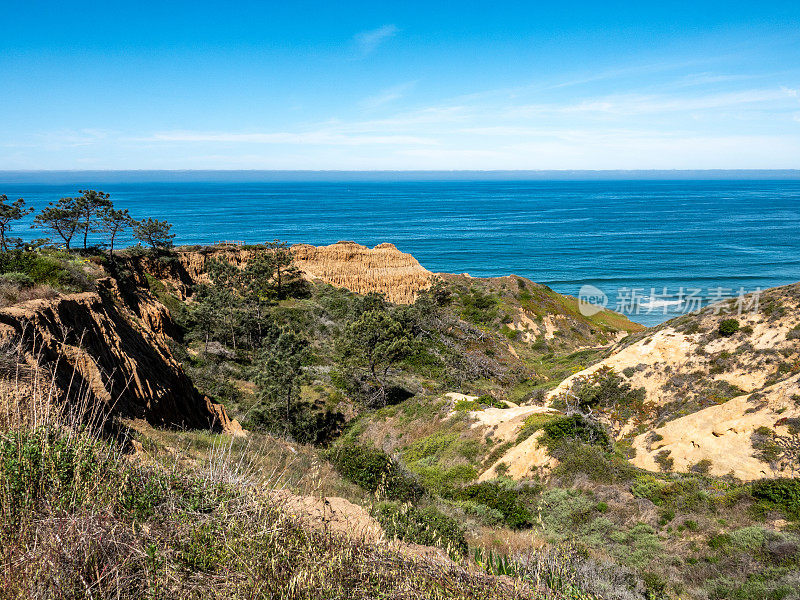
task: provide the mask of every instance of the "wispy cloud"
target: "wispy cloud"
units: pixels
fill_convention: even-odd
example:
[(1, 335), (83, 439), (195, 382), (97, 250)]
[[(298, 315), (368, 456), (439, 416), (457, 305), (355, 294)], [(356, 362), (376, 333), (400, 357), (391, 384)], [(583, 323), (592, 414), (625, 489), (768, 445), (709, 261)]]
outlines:
[(354, 146), (384, 145), (388, 144), (401, 145), (433, 145), (438, 143), (435, 139), (412, 135), (383, 135), (379, 134), (365, 135), (350, 135), (328, 130), (302, 132), (239, 133), (215, 132), (178, 131), (158, 132), (143, 138), (137, 138), (136, 141), (175, 143), (208, 143), (259, 144), (314, 145)]
[(714, 110), (733, 107), (756, 106), (783, 100), (787, 98), (787, 90), (775, 89), (752, 89), (727, 93), (684, 96), (627, 94), (590, 98), (569, 104), (534, 104), (522, 105), (509, 108), (508, 116), (521, 117), (546, 114), (567, 114), (571, 113), (624, 115), (683, 112), (703, 110)]
[(359, 103), (359, 106), (364, 109), (370, 110), (378, 108), (391, 103), (404, 97), (415, 85), (417, 81), (412, 81), (385, 88), (375, 95), (367, 97)]
[(384, 42), (397, 34), (399, 30), (394, 24), (387, 24), (375, 29), (364, 31), (359, 33), (354, 36), (354, 41), (360, 56), (365, 57), (373, 52)]

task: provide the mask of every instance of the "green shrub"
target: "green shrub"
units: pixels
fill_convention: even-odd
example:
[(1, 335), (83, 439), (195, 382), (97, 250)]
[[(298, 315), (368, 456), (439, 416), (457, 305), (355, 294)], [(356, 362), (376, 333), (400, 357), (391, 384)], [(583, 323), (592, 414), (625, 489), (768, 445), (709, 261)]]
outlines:
[(405, 473), (395, 461), (385, 453), (380, 450), (358, 444), (352, 441), (345, 441), (335, 446), (326, 453), (327, 457), (338, 471), (346, 478), (371, 492), (378, 492), (387, 498), (402, 501), (415, 500), (421, 497), (424, 491), (421, 485), (410, 475)]
[(399, 504), (391, 502), (381, 502), (374, 507), (373, 515), (380, 524), (388, 536), (412, 543), (443, 548), (454, 558), (465, 556), (468, 549), (463, 530), (454, 519), (443, 514), (432, 506), (420, 509), (409, 504)]
[(549, 447), (553, 446), (563, 439), (574, 439), (590, 444), (595, 444), (604, 447), (610, 447), (610, 438), (602, 425), (579, 415), (575, 415), (550, 421), (542, 426), (545, 435), (542, 439), (543, 443)]
[(507, 408), (507, 405), (499, 400), (495, 399), (492, 395), (488, 394), (483, 394), (476, 400), (480, 405), (484, 405), (488, 407), (503, 409)]
[(683, 522), (683, 527), (688, 530), (694, 532), (698, 531), (699, 527), (696, 521), (694, 520), (687, 520)]
[(708, 541), (708, 546), (713, 549), (720, 549), (725, 547), (731, 544), (732, 540), (730, 535), (725, 533), (711, 536)]
[(480, 402), (476, 400), (457, 400), (454, 405), (454, 410), (458, 412), (478, 411), (482, 409)]
[(482, 504), (501, 513), (507, 525), (513, 529), (520, 529), (528, 527), (532, 524), (533, 520), (532, 514), (525, 504), (519, 492), (508, 488), (496, 482), (483, 482), (464, 487), (451, 493), (454, 500), (467, 500)]
[(707, 475), (708, 474), (712, 465), (712, 461), (709, 459), (702, 459), (696, 463), (689, 468), (690, 472)]
[(0, 275), (0, 284), (9, 284), (21, 288), (30, 288), (35, 284), (34, 280), (28, 274), (19, 272), (8, 272)]
[(61, 253), (28, 252), (19, 250), (0, 253), (0, 274), (11, 274), (27, 276), (33, 283), (64, 287), (73, 287), (81, 289), (88, 289), (86, 277), (76, 268), (70, 266), (69, 255)]
[(212, 522), (203, 522), (191, 530), (191, 534), (179, 542), (178, 561), (182, 566), (192, 572), (213, 573), (219, 567), (233, 562), (234, 556), (226, 540), (225, 532), (220, 524)]
[(751, 492), (752, 496), (769, 506), (781, 509), (785, 511), (787, 515), (794, 519), (800, 519), (800, 479), (779, 478), (777, 479), (761, 480), (757, 481), (752, 484)]
[(660, 451), (655, 455), (654, 460), (661, 470), (662, 471), (667, 472), (672, 470), (674, 465), (674, 459), (669, 456), (670, 450), (665, 449)]
[(469, 500), (455, 500), (448, 503), (462, 510), (467, 514), (478, 518), (483, 524), (496, 527), (502, 525), (505, 519), (504, 515), (498, 510), (490, 508), (483, 504)]
[(113, 469), (113, 461), (107, 461), (108, 446), (88, 435), (82, 434), (71, 437), (53, 428), (41, 428), (31, 431), (13, 431), (0, 435), (0, 512), (12, 520), (16, 519), (23, 510), (33, 507), (45, 496), (60, 507), (66, 509), (79, 506), (94, 495), (113, 496), (114, 492), (96, 484), (96, 480), (109, 469)]
[(499, 299), (490, 292), (483, 292), (476, 288), (469, 292), (461, 293), (460, 298), (462, 306), (461, 317), (466, 320), (478, 324), (490, 324), (498, 315), (498, 307)]
[(760, 550), (764, 545), (766, 539), (766, 535), (764, 529), (758, 526), (750, 526), (739, 529), (733, 531), (729, 534), (730, 538), (731, 544), (741, 551), (752, 552)]
[(139, 520), (144, 520), (155, 514), (155, 510), (158, 505), (165, 501), (168, 493), (167, 481), (158, 475), (142, 470), (131, 470), (125, 478), (118, 500), (119, 508), (133, 518)]
[(720, 322), (718, 329), (719, 334), (724, 337), (730, 337), (734, 335), (739, 330), (740, 326), (738, 320), (730, 318), (732, 319), (725, 319)]
[(647, 499), (657, 505), (662, 504), (664, 500), (663, 495), (663, 491), (666, 486), (663, 482), (650, 475), (639, 475), (631, 486), (631, 493), (636, 497)]
[(637, 471), (626, 459), (618, 454), (609, 452), (601, 447), (574, 440), (564, 440), (550, 450), (551, 455), (558, 459), (559, 463), (552, 473), (562, 479), (572, 479), (581, 474), (587, 475), (594, 482), (610, 484), (627, 482), (636, 477)]
[(560, 417), (550, 413), (534, 413), (526, 418), (517, 437), (516, 442), (518, 444), (527, 439), (536, 432), (542, 429), (545, 425)]

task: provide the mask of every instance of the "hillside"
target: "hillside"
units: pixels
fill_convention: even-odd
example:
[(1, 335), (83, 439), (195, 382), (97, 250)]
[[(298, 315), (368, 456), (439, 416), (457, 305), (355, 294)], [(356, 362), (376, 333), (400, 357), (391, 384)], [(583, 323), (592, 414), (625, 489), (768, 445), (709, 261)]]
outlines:
[[(576, 300), (518, 276), (487, 278), (431, 273), (389, 243), (370, 249), (347, 241), (325, 247), (269, 245), (193, 247), (158, 253), (132, 248), (116, 257), (45, 251), (12, 259), (34, 277), (13, 272), (4, 278), (0, 329), (6, 352), (2, 392), (5, 407), (30, 407), (48, 381), (57, 403), (96, 406), (117, 435), (128, 436), (141, 464), (183, 472), (208, 463), (215, 474), (246, 465), (247, 484), (267, 495), (258, 512), (276, 505), (313, 538), (316, 531), (366, 534), (363, 559), (384, 565), (411, 556), (409, 580), (392, 578), (392, 585), (423, 596), (449, 576), (473, 586), (465, 597), (534, 597), (540, 592), (578, 598), (792, 598), (800, 544), (792, 529), (798, 515), (792, 479), (760, 479), (792, 472), (778, 443), (793, 432), (797, 389), (798, 288), (794, 285), (763, 292), (758, 311), (739, 317), (732, 331), (713, 307), (648, 330), (609, 310), (582, 316)], [(194, 577), (216, 577), (201, 564), (234, 565), (225, 547), (211, 545), (218, 554), (193, 563)], [(204, 527), (230, 527), (229, 515), (216, 503)], [(188, 501), (170, 485), (159, 492), (175, 506)], [(165, 556), (176, 556), (168, 538), (157, 538)], [(330, 580), (354, 593), (335, 568)], [(328, 545), (333, 561), (349, 542)], [(147, 527), (163, 534), (148, 512)], [(234, 501), (255, 507), (247, 494)], [(440, 597), (458, 597), (454, 587)], [(129, 527), (122, 511), (118, 526)]]
[[(549, 395), (552, 402), (577, 380), (603, 368), (611, 368), (633, 387), (645, 389), (644, 411), (619, 432), (621, 436), (635, 435), (632, 444), (636, 452), (633, 464), (652, 470), (659, 470), (656, 456), (673, 459), (673, 469), (686, 470), (704, 460), (713, 474), (724, 475), (731, 473), (742, 479), (791, 474), (789, 466), (758, 459), (759, 450), (753, 445), (753, 435), (761, 426), (785, 435), (788, 425), (776, 425), (780, 420), (800, 417), (800, 389), (798, 382), (800, 359), (800, 284), (766, 290), (759, 295), (757, 309), (739, 315), (733, 302), (711, 306), (698, 313), (671, 320), (652, 331), (632, 336), (613, 349), (607, 358), (565, 380)], [(720, 333), (721, 323), (732, 319), (738, 329), (728, 335)], [(747, 297), (744, 305), (755, 304), (755, 299)]]

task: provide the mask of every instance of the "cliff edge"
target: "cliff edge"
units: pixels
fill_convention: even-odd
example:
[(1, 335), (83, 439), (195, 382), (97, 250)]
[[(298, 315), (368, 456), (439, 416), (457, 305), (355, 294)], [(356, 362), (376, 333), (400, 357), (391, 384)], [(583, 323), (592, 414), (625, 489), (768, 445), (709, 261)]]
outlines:
[(166, 333), (175, 327), (168, 310), (146, 290), (135, 288), (124, 290), (110, 277), (97, 281), (97, 291), (67, 295), (53, 299), (32, 300), (0, 310), (0, 345), (20, 363), (31, 368), (41, 368), (51, 373), (55, 394), (65, 399), (75, 399), (86, 393), (106, 414), (143, 419), (154, 425), (185, 428), (206, 428), (234, 433), (241, 431), (236, 422), (229, 419), (224, 408), (201, 396), (170, 351)]
[[(388, 301), (398, 304), (412, 304), (418, 293), (430, 287), (434, 275), (422, 266), (412, 255), (400, 251), (393, 244), (384, 243), (371, 248), (347, 240), (326, 246), (313, 246), (306, 244), (298, 244), (291, 247), (295, 266), (300, 270), (304, 278), (310, 281), (320, 281), (361, 294), (373, 292), (384, 294)], [(224, 259), (237, 266), (245, 266), (254, 252), (246, 246), (222, 245), (197, 248), (177, 248), (172, 263), (155, 260), (145, 255), (133, 259), (137, 271), (151, 273), (162, 281), (169, 282), (181, 300), (191, 294), (193, 284), (206, 280), (206, 262), (212, 259)]]

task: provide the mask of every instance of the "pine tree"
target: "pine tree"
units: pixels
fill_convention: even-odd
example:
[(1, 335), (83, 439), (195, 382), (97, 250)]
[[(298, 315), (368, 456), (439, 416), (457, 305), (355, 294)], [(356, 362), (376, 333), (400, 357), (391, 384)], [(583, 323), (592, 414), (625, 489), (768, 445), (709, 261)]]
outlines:
[(33, 212), (34, 208), (25, 208), (25, 200), (20, 198), (13, 202), (8, 204), (8, 196), (4, 194), (0, 196), (0, 246), (3, 252), (9, 251), (8, 244), (9, 240), (8, 235), (12, 230), (12, 223)]

